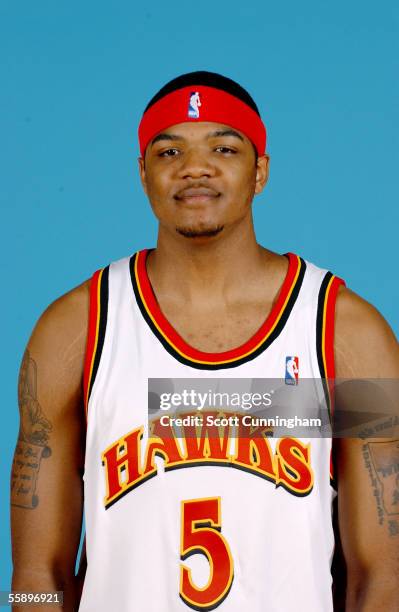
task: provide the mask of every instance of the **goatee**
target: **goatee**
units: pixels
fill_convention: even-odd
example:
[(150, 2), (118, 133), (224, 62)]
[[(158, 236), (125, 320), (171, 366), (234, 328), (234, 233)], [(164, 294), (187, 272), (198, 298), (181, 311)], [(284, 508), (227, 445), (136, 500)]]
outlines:
[(207, 237), (212, 237), (218, 235), (224, 228), (223, 224), (211, 227), (204, 228), (184, 227), (176, 227), (176, 231), (183, 236), (188, 238)]

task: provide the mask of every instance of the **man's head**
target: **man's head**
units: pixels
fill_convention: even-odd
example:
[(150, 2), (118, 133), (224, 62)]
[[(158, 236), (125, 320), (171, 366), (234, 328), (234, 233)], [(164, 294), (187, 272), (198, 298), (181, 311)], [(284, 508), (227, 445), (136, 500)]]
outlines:
[(250, 95), (239, 85), (230, 79), (214, 73), (204, 72), (193, 72), (179, 77), (166, 84), (151, 100), (145, 110), (139, 127), (140, 157), (140, 170), (143, 186), (161, 226), (188, 238), (208, 238), (219, 234), (251, 215), (250, 207), (254, 194), (262, 191), (268, 177), (268, 157), (265, 152), (266, 142), (266, 131), (257, 107)]

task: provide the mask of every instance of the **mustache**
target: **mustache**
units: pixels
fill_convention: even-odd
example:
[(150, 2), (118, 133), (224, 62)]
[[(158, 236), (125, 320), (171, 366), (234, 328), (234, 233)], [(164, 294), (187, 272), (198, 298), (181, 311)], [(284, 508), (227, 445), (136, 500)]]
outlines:
[(175, 192), (173, 197), (176, 199), (182, 199), (186, 197), (204, 196), (211, 197), (217, 197), (221, 194), (217, 190), (211, 187), (205, 183), (201, 182), (191, 184)]

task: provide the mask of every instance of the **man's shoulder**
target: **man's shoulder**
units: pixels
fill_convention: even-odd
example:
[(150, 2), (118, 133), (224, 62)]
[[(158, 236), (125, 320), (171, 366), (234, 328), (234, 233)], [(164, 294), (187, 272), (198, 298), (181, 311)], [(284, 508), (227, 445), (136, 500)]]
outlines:
[(359, 295), (342, 284), (338, 291), (336, 306), (336, 316), (338, 331), (355, 334), (366, 331), (370, 333), (374, 332), (388, 334), (392, 331), (383, 316), (375, 306)]
[(77, 325), (82, 324), (83, 326), (87, 325), (90, 302), (90, 289), (93, 279), (96, 275), (102, 271), (112, 268), (115, 273), (128, 267), (131, 259), (140, 253), (146, 252), (152, 249), (142, 249), (98, 267), (91, 277), (54, 300), (45, 310), (39, 320), (41, 323), (50, 325), (60, 323)]
[(337, 377), (394, 377), (398, 375), (399, 359), (399, 346), (393, 331), (387, 321), (375, 306), (350, 289), (340, 286), (337, 297), (335, 320), (335, 347), (337, 371)]
[(30, 349), (50, 358), (53, 354), (58, 358), (66, 354), (71, 350), (76, 354), (84, 355), (86, 343), (89, 316), (90, 294), (90, 280), (87, 280), (61, 296), (49, 305), (39, 318), (33, 330), (29, 343)]
[(60, 324), (75, 321), (84, 320), (89, 308), (90, 296), (90, 289), (91, 279), (87, 279), (79, 285), (62, 295), (51, 303), (46, 309), (39, 320), (44, 324)]
[(98, 267), (91, 277), (54, 300), (46, 309), (39, 318), (33, 331), (31, 341), (41, 337), (47, 345), (51, 345), (56, 349), (62, 350), (63, 345), (69, 343), (70, 338), (75, 338), (80, 351), (85, 350), (86, 346), (91, 297), (91, 289), (93, 282), (100, 272), (112, 268), (115, 278), (120, 273), (125, 273), (131, 259), (141, 250), (110, 262)]

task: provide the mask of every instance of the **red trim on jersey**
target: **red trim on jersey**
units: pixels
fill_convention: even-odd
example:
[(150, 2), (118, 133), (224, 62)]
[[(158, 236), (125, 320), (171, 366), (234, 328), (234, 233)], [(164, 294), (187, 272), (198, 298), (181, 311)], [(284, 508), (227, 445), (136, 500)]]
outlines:
[(334, 404), (335, 363), (334, 354), (335, 320), (335, 309), (338, 292), (340, 285), (345, 286), (345, 281), (338, 277), (334, 276), (326, 298), (325, 309), (325, 327), (323, 336), (325, 360), (325, 376), (328, 382), (330, 394), (330, 403), (331, 415), (333, 414)]
[[(160, 132), (174, 125), (186, 122), (214, 122), (230, 126), (245, 134), (255, 146), (259, 155), (264, 155), (266, 147), (266, 129), (261, 118), (255, 111), (242, 101), (234, 96), (220, 89), (201, 85), (191, 85), (171, 92), (159, 100), (145, 112), (141, 120), (138, 131), (141, 155), (143, 156), (150, 141)], [(188, 113), (190, 96), (194, 92), (198, 92), (200, 97), (199, 117), (190, 117)]]
[(84, 366), (84, 382), (83, 380), (84, 395), (85, 413), (87, 418), (88, 397), (96, 345), (97, 344), (98, 328), (99, 302), (98, 296), (100, 279), (102, 270), (98, 270), (93, 274), (90, 284), (90, 294), (89, 317), (87, 342)]
[(334, 475), (333, 462), (332, 449), (330, 452), (330, 480), (334, 480)]
[(198, 350), (186, 343), (165, 317), (160, 309), (147, 274), (146, 261), (148, 250), (138, 252), (137, 265), (137, 275), (136, 280), (140, 290), (145, 308), (167, 341), (173, 345), (185, 356), (194, 360), (212, 363), (219, 363), (237, 359), (252, 352), (266, 339), (280, 319), (284, 311), (290, 295), (295, 286), (301, 264), (298, 256), (288, 252), (289, 263), (287, 273), (278, 297), (267, 318), (257, 332), (247, 341), (237, 348), (217, 353), (211, 353)]

